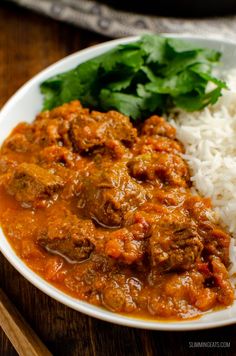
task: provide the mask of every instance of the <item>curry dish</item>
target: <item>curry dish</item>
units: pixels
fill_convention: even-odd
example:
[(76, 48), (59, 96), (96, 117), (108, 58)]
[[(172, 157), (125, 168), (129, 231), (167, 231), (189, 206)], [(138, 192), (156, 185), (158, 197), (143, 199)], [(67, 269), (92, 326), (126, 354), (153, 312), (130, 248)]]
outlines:
[(228, 276), (230, 235), (214, 222), (210, 201), (192, 193), (189, 169), (182, 157), (183, 146), (176, 138), (174, 128), (161, 117), (153, 116), (137, 127), (133, 126), (128, 117), (114, 111), (102, 113), (83, 108), (78, 100), (39, 114), (32, 124), (20, 123), (5, 141), (0, 151), (0, 217), (3, 230), (16, 252), (28, 266), (58, 288), (69, 294), (93, 304), (104, 307), (112, 311), (136, 316), (175, 319), (190, 318), (217, 307), (223, 307), (233, 304), (234, 292)]

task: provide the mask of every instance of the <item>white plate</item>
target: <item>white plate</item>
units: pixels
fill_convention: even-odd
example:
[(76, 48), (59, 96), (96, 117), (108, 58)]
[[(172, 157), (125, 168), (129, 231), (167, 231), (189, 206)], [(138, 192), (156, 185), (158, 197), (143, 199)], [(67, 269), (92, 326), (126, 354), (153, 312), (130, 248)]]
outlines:
[[(36, 274), (23, 263), (15, 253), (0, 228), (0, 249), (9, 262), (28, 280), (38, 288), (48, 295), (60, 302), (78, 311), (97, 318), (114, 323), (128, 326), (148, 329), (163, 330), (184, 330), (205, 329), (236, 323), (236, 302), (233, 306), (223, 310), (206, 314), (198, 319), (189, 321), (173, 322), (163, 322), (132, 318), (113, 313), (103, 309), (78, 300), (65, 294), (48, 283)], [(31, 122), (42, 107), (42, 97), (39, 90), (40, 83), (53, 75), (66, 71), (91, 58), (107, 51), (119, 44), (131, 42), (139, 38), (133, 37), (108, 42), (90, 48), (71, 55), (51, 66), (40, 73), (24, 85), (6, 104), (3, 108), (0, 114), (0, 145), (10, 132), (19, 122), (24, 121)], [(170, 37), (185, 38), (195, 43), (199, 46), (213, 48), (222, 52), (223, 54), (222, 60), (224, 64), (224, 68), (229, 68), (235, 66), (236, 56), (236, 44), (230, 42), (186, 36), (168, 35)]]

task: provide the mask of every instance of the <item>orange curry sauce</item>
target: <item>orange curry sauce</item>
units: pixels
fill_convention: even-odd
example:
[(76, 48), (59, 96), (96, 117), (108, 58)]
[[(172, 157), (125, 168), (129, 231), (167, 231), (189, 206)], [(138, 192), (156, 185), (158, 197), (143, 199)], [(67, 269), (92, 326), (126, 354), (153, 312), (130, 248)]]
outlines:
[(117, 112), (100, 113), (83, 108), (77, 100), (52, 110), (39, 114), (32, 124), (20, 123), (5, 141), (0, 152), (0, 221), (4, 232), (17, 254), (33, 270), (59, 289), (80, 299), (118, 313), (160, 319), (178, 319), (191, 318), (211, 309), (231, 305), (235, 296), (228, 275), (230, 237), (221, 227), (214, 223), (210, 200), (191, 194), (189, 169), (182, 157), (183, 145), (175, 138), (175, 129), (161, 117), (153, 116), (145, 121), (141, 127), (135, 128), (127, 117)]

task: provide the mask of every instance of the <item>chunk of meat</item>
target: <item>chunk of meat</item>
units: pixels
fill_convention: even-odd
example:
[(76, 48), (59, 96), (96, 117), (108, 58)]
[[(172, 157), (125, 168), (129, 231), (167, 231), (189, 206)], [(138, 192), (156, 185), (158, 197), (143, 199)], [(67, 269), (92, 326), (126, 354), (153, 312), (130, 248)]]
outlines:
[(232, 285), (229, 279), (229, 274), (225, 266), (222, 262), (219, 257), (213, 256), (211, 258), (211, 262), (213, 274), (214, 280), (215, 278), (217, 293), (218, 291), (217, 297), (218, 301), (222, 304), (226, 306), (232, 304), (234, 300), (234, 290)]
[(17, 162), (7, 157), (9, 156), (5, 155), (3, 155), (1, 156), (0, 157), (0, 174), (4, 174), (8, 172), (8, 170), (12, 169), (12, 168), (17, 166)]
[(141, 180), (147, 180), (153, 182), (167, 184), (173, 186), (188, 187), (190, 183), (190, 179), (189, 172), (187, 165), (182, 158), (177, 155), (164, 153), (155, 153), (153, 154), (146, 154), (138, 156), (134, 158), (128, 162), (128, 167), (130, 171), (131, 176)]
[(114, 275), (109, 279), (101, 292), (102, 296), (102, 302), (105, 307), (113, 311), (118, 312), (127, 312), (125, 313), (131, 312), (137, 309), (136, 301), (138, 295), (141, 288), (141, 282), (136, 278), (127, 278), (127, 276), (121, 273)]
[(164, 317), (172, 317), (177, 315), (182, 318), (183, 313), (192, 312), (194, 307), (196, 308), (195, 313), (197, 310), (205, 311), (211, 309), (215, 304), (217, 297), (217, 293), (213, 290), (204, 286), (204, 279), (202, 275), (195, 271), (187, 271), (176, 274), (170, 273), (164, 275), (157, 285), (158, 287), (154, 288), (149, 298), (149, 311), (154, 315)]
[(126, 165), (120, 163), (112, 165), (103, 166), (102, 169), (96, 169), (89, 175), (83, 177), (79, 195), (79, 200), (78, 205), (85, 214), (86, 212), (86, 216), (93, 219), (100, 224), (113, 227), (118, 227), (122, 225), (126, 213), (135, 210), (138, 206), (146, 201), (147, 197), (147, 193), (140, 184), (137, 183), (129, 176)]
[(7, 177), (4, 183), (6, 189), (9, 194), (14, 196), (16, 200), (20, 202), (24, 207), (41, 207), (46, 206), (56, 199), (58, 195), (59, 190), (63, 187), (63, 180), (59, 177), (51, 173), (47, 170), (42, 168), (37, 165), (28, 163), (21, 163), (18, 167), (14, 168), (10, 174)]
[(102, 295), (102, 301), (104, 306), (110, 310), (116, 312), (122, 312), (124, 309), (126, 300), (124, 291), (120, 288), (119, 284), (113, 281), (112, 281), (108, 283), (108, 284), (104, 289)]
[(190, 213), (192, 217), (196, 220), (198, 227), (199, 232), (204, 239), (204, 255), (208, 256), (212, 255), (220, 257), (224, 264), (227, 266), (229, 265), (229, 255), (230, 235), (221, 228), (216, 224), (214, 214), (212, 210), (210, 210), (211, 206), (211, 202), (208, 199), (197, 196), (192, 196), (185, 200), (185, 207)]
[(94, 233), (94, 227), (92, 222), (88, 220), (81, 220), (67, 210), (63, 209), (62, 211), (52, 213), (48, 218), (46, 224), (46, 228), (39, 234), (38, 238), (38, 242), (40, 246), (41, 246), (50, 252), (58, 254), (63, 256), (71, 261), (76, 262), (88, 259), (90, 255), (94, 248), (94, 244), (91, 240)]
[(194, 218), (199, 221), (204, 221), (213, 222), (214, 220), (214, 213), (211, 209), (211, 202), (209, 198), (203, 198), (197, 195), (188, 195), (190, 196), (186, 197), (185, 203), (184, 205), (191, 215)]
[(75, 119), (75, 116), (76, 118), (78, 114), (87, 114), (89, 113), (89, 109), (83, 107), (79, 100), (74, 100), (68, 103), (65, 103), (62, 105), (52, 109), (51, 111), (44, 111), (37, 115), (36, 120), (41, 120), (48, 119), (59, 118), (65, 121), (69, 122)]
[(151, 262), (154, 267), (156, 267), (162, 271), (187, 270), (194, 266), (194, 264), (201, 254), (203, 247), (202, 239), (199, 235), (196, 229), (190, 225), (183, 226), (176, 230), (169, 229), (156, 227), (154, 230), (149, 242), (150, 242), (150, 248)]
[[(74, 166), (75, 160), (74, 154), (68, 149), (64, 147), (57, 146), (55, 145), (56, 146), (51, 146), (47, 147), (40, 151), (39, 157), (39, 161), (44, 164), (45, 163), (50, 165), (57, 164), (70, 168)], [(77, 157), (77, 160), (79, 160), (79, 157)]]
[(163, 187), (163, 189), (156, 190), (153, 196), (156, 202), (163, 204), (165, 206), (177, 206), (184, 203), (186, 196), (188, 192), (185, 188), (177, 187), (173, 187), (166, 186), (168, 187)]
[(29, 139), (33, 142), (41, 147), (56, 145), (71, 148), (72, 144), (69, 135), (72, 120), (73, 122), (77, 117), (81, 115), (85, 115), (89, 113), (88, 109), (83, 108), (79, 101), (73, 101), (70, 103), (66, 103), (56, 108), (51, 111), (46, 111), (39, 114), (34, 122), (31, 126), (28, 135)]
[(176, 133), (176, 129), (172, 126), (163, 118), (156, 115), (153, 115), (144, 122), (141, 132), (142, 135), (145, 135), (150, 136), (157, 135), (169, 137), (171, 139), (175, 139)]
[(42, 117), (40, 120), (38, 119), (32, 124), (31, 129), (31, 140), (34, 144), (39, 146), (41, 147), (45, 147), (54, 145), (58, 145), (61, 146), (65, 144), (66, 139), (64, 139), (64, 138), (69, 130), (69, 123), (63, 121), (62, 118), (46, 118)]
[[(28, 131), (29, 133), (31, 129), (31, 125), (27, 123), (23, 122), (17, 125), (13, 130), (10, 136), (4, 141), (2, 146), (1, 149), (1, 153), (6, 154), (10, 154), (12, 157), (12, 153), (20, 153), (19, 157), (23, 157), (23, 155), (29, 151), (30, 147), (30, 141), (28, 135)], [(18, 155), (15, 156), (18, 157)]]
[(131, 157), (132, 155), (128, 149), (118, 140), (109, 140), (107, 141), (106, 141), (104, 146), (99, 146), (93, 149), (91, 153), (90, 151), (89, 154), (97, 164), (101, 164), (106, 160), (116, 160), (116, 161), (124, 159), (127, 157)]
[(209, 233), (205, 236), (205, 240), (204, 251), (209, 255), (213, 255), (221, 258), (221, 259), (226, 266), (229, 266), (229, 253), (230, 239), (230, 235), (225, 232), (221, 229), (216, 227), (216, 228), (209, 229)]
[(9, 137), (4, 143), (2, 150), (3, 153), (8, 151), (9, 150), (20, 153), (28, 152), (27, 151), (29, 147), (29, 142), (24, 134), (20, 133), (15, 133), (15, 134)]
[(114, 111), (110, 111), (107, 113), (102, 113), (94, 111), (89, 114), (81, 114), (72, 122), (70, 131), (71, 135), (71, 139), (73, 143), (74, 149), (79, 152), (83, 151), (87, 151), (92, 149), (98, 146), (103, 146), (107, 144), (112, 140), (117, 140), (125, 144), (131, 144), (135, 139), (137, 135), (137, 132), (130, 122), (129, 118), (119, 113)]
[(144, 135), (144, 136), (139, 137), (134, 145), (132, 150), (135, 155), (138, 155), (147, 153), (162, 152), (179, 154), (184, 152), (184, 150), (183, 146), (179, 141), (162, 136), (157, 135), (153, 136), (148, 136)]

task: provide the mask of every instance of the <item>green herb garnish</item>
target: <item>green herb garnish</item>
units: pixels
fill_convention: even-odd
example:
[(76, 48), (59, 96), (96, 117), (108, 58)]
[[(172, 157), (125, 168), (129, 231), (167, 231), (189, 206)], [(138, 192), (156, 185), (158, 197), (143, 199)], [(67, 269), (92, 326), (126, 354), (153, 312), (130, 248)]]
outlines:
[[(199, 48), (194, 45), (183, 40), (167, 38), (155, 35), (144, 35), (139, 41), (124, 45), (120, 45), (112, 50), (81, 64), (74, 69), (50, 78), (41, 84), (41, 91), (44, 96), (44, 110), (53, 108), (71, 100), (79, 99), (84, 106), (89, 106), (96, 109), (106, 111), (110, 109), (114, 109), (135, 119), (144, 117), (155, 112), (161, 113), (174, 106), (190, 111), (200, 110), (210, 104), (214, 104), (221, 94), (222, 88), (227, 88), (226, 83), (212, 76), (212, 70), (215, 64), (219, 62), (221, 54), (214, 50)], [(210, 81), (213, 85), (212, 91), (207, 91), (207, 86)]]

